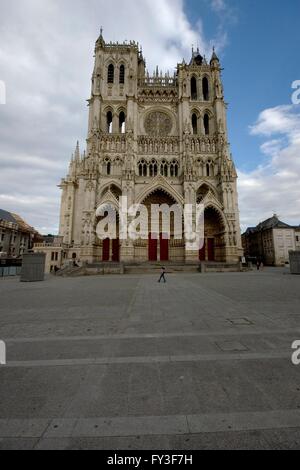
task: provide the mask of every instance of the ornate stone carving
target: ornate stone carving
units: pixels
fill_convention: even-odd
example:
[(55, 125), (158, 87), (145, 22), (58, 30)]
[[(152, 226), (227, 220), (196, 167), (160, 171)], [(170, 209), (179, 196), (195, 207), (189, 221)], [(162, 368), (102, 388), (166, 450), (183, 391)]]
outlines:
[(146, 117), (145, 122), (145, 129), (148, 135), (158, 137), (164, 136), (168, 136), (171, 132), (172, 128), (172, 121), (168, 114), (160, 111), (156, 111), (151, 113)]
[(179, 139), (176, 137), (171, 137), (155, 138), (147, 136), (140, 136), (138, 139), (138, 150), (139, 154), (144, 155), (154, 154), (165, 155), (173, 155), (179, 153)]

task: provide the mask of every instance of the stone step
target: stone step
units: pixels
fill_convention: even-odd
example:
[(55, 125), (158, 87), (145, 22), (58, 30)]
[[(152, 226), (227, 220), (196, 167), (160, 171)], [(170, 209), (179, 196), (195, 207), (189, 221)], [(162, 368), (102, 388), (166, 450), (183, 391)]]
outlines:
[(58, 274), (61, 276), (70, 277), (115, 274), (159, 274), (163, 265), (165, 267), (168, 274), (185, 273), (212, 273), (235, 272), (240, 272), (242, 269), (240, 264), (218, 263), (206, 262), (208, 263), (195, 263), (193, 264), (162, 262), (160, 263), (141, 263), (143, 264), (130, 263), (126, 264), (122, 263), (96, 263), (75, 268), (74, 267), (64, 270)]
[(125, 274), (138, 274), (149, 273), (155, 274), (160, 272), (163, 265), (166, 269), (167, 273), (192, 272), (199, 272), (199, 264), (171, 264), (162, 262), (161, 264), (153, 264), (131, 265), (125, 265)]

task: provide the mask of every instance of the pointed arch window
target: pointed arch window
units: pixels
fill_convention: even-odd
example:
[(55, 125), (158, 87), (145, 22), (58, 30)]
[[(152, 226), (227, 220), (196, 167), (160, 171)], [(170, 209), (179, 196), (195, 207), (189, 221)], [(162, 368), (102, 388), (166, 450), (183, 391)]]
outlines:
[(112, 64), (111, 63), (108, 67), (108, 82), (109, 84), (113, 84), (114, 82), (114, 65)]
[(198, 134), (198, 118), (196, 114), (194, 113), (193, 112), (192, 119), (192, 124), (193, 134), (196, 135)]
[(168, 177), (168, 165), (166, 161), (163, 161), (161, 165), (161, 175), (165, 177)]
[(173, 161), (170, 168), (170, 176), (173, 177), (178, 177), (179, 170), (178, 172), (178, 170), (179, 166), (177, 161)]
[(158, 170), (157, 164), (155, 160), (153, 160), (150, 165), (150, 177), (153, 177), (157, 176)]
[(193, 100), (197, 100), (197, 81), (195, 77), (192, 77), (191, 80), (191, 99)]
[(122, 84), (126, 83), (125, 82), (125, 66), (122, 64), (120, 67), (119, 83)]
[(119, 115), (119, 131), (121, 134), (125, 134), (126, 130), (126, 117), (124, 112), (122, 110)]
[(106, 160), (106, 172), (107, 176), (110, 176), (111, 174), (111, 162), (108, 160)]
[(148, 176), (148, 166), (146, 161), (144, 160), (143, 160), (139, 162), (138, 166), (139, 172), (139, 176), (146, 177)]
[(207, 77), (204, 77), (202, 81), (203, 93), (203, 97), (204, 101), (209, 101), (209, 83)]
[(111, 111), (108, 111), (107, 114), (107, 132), (110, 134), (112, 134), (113, 130), (113, 116)]
[(210, 119), (208, 114), (205, 114), (204, 117), (204, 127), (205, 135), (209, 135), (210, 133)]

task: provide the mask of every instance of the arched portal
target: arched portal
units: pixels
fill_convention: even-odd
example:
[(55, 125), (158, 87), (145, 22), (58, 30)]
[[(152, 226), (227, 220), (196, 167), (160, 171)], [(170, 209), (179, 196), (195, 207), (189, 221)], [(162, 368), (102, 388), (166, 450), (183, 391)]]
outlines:
[(210, 206), (205, 209), (204, 222), (204, 244), (202, 248), (199, 252), (199, 260), (213, 262), (213, 261), (220, 262), (226, 262), (226, 253), (225, 251), (226, 241), (225, 237), (226, 231), (224, 220), (220, 212), (214, 206)]
[[(120, 254), (119, 223), (119, 215), (117, 211), (115, 211), (115, 215), (114, 219), (116, 224), (115, 233), (113, 236), (109, 235), (108, 237), (103, 239), (100, 241), (101, 251), (102, 256), (101, 257), (102, 262), (120, 262)], [(105, 212), (103, 217), (99, 217), (97, 221), (97, 225), (109, 216), (109, 212)]]
[[(142, 204), (147, 208), (148, 216), (148, 229), (149, 235), (148, 240), (145, 240), (144, 247), (144, 258), (151, 262), (159, 261), (163, 262), (184, 260), (184, 238), (178, 239), (178, 226), (180, 226), (183, 235), (183, 221), (180, 207), (175, 199), (167, 192), (159, 188), (146, 197)], [(151, 217), (155, 214), (152, 211), (154, 206), (159, 206), (160, 207), (164, 205), (173, 209), (170, 212), (170, 217), (163, 216), (162, 212), (157, 213), (156, 217)], [(168, 230), (166, 232), (166, 226), (168, 226)], [(136, 246), (140, 246), (138, 242)]]
[[(110, 227), (106, 226), (105, 231), (109, 228), (113, 226), (115, 227), (113, 236), (110, 235), (106, 238), (99, 238), (98, 241), (101, 248), (101, 262), (120, 262), (120, 239), (119, 235), (120, 231), (119, 215), (117, 205), (109, 202), (105, 203), (105, 201), (102, 206), (103, 207), (102, 216), (97, 218), (96, 223), (97, 228), (99, 223), (109, 220), (111, 224)], [(111, 184), (103, 193), (103, 202), (106, 198), (106, 194), (108, 197), (111, 193), (117, 202), (122, 194), (120, 189), (115, 185)]]

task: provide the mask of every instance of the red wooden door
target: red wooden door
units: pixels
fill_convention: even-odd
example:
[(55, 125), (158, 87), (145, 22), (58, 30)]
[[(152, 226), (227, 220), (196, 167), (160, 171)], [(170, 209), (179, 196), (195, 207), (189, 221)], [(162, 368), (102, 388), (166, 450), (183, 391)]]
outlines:
[(149, 234), (149, 241), (148, 245), (149, 255), (149, 260), (150, 262), (154, 262), (157, 261), (158, 242), (158, 240), (154, 238), (153, 239), (151, 234)]
[(164, 239), (162, 234), (161, 233), (160, 240), (160, 261), (169, 261), (169, 241), (168, 239)]
[(199, 260), (201, 261), (205, 261), (206, 259), (206, 242), (204, 238), (203, 242), (203, 246), (199, 251)]
[(114, 239), (112, 242), (112, 261), (115, 262), (119, 262), (120, 260), (120, 248), (119, 239)]
[(102, 258), (104, 262), (106, 262), (110, 260), (110, 239), (106, 238), (108, 239), (103, 240), (103, 254)]
[(208, 239), (208, 261), (215, 261), (215, 243), (214, 239)]

